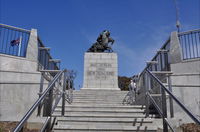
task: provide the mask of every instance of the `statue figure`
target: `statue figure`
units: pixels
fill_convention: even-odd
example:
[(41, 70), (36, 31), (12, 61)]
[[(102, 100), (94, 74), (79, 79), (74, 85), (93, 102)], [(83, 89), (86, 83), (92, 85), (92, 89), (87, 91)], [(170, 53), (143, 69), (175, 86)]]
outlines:
[(113, 51), (111, 47), (111, 46), (109, 46), (110, 41), (112, 46), (113, 45), (114, 41), (110, 36), (110, 32), (108, 30), (104, 30), (98, 37), (95, 43), (89, 48), (87, 52), (105, 52), (103, 51), (113, 52)]

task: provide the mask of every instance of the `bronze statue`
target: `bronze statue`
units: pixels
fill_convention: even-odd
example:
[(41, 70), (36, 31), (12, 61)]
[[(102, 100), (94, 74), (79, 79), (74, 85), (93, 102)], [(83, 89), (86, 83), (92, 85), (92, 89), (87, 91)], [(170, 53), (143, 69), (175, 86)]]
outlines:
[(99, 36), (94, 44), (89, 48), (87, 52), (105, 52), (103, 51), (113, 52), (112, 48), (111, 47), (111, 46), (109, 46), (110, 41), (112, 46), (113, 45), (114, 41), (110, 36), (110, 32), (108, 30), (104, 30)]

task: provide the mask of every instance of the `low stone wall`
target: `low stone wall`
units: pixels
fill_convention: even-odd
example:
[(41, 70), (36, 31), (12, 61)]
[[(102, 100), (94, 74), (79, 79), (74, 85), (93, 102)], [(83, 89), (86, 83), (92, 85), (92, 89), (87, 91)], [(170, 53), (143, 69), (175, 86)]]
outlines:
[[(9, 56), (10, 55), (4, 55), (0, 54), (0, 121), (17, 121), (21, 120), (21, 119), (30, 108), (33, 104), (38, 98), (39, 89), (40, 87), (40, 83), (41, 73), (37, 71), (37, 65), (38, 65), (36, 61), (29, 60), (25, 58)], [(40, 120), (36, 118), (36, 113), (34, 113), (31, 119), (31, 121), (35, 121), (36, 122)], [(46, 80), (44, 88), (48, 87), (47, 86), (47, 82)]]
[[(171, 75), (172, 81), (172, 91), (175, 96), (195, 115), (198, 119), (200, 116), (200, 59), (194, 59), (196, 60), (183, 61), (180, 63), (171, 64), (171, 70), (173, 73), (172, 77)], [(172, 119), (177, 123), (174, 123), (178, 125), (184, 123), (192, 122), (191, 120), (176, 103), (174, 103), (174, 107), (175, 119)]]

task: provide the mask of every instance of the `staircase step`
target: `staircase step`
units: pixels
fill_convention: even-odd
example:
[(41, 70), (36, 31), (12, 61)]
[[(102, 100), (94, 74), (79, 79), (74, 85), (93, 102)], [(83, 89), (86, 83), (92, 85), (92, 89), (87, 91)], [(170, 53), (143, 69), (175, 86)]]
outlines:
[(120, 103), (118, 102), (123, 103), (121, 101), (117, 101), (113, 100), (115, 101), (105, 100), (100, 100), (102, 101), (98, 100), (73, 100), (73, 103), (94, 103), (92, 102), (99, 103), (103, 103), (101, 104), (108, 103)]
[(85, 117), (80, 117), (82, 118), (78, 117), (59, 117), (58, 116), (57, 121), (83, 121), (98, 122), (119, 122), (117, 121), (122, 122), (130, 122), (135, 123), (133, 122), (141, 123), (145, 122), (146, 123), (152, 123), (154, 119), (146, 118), (101, 118)]
[(66, 131), (73, 132), (109, 132), (107, 131), (116, 132), (156, 132), (157, 127), (153, 125), (154, 121), (153, 119), (145, 118), (145, 110), (144, 112), (145, 107), (140, 105), (124, 105), (122, 102), (128, 91), (106, 90), (81, 90), (79, 91), (74, 91), (73, 96), (73, 100), (72, 104), (65, 103), (65, 115), (61, 117), (61, 113), (62, 107), (60, 101), (59, 104), (56, 108), (52, 116), (56, 117), (56, 124), (53, 131), (56, 132), (62, 132)]
[(126, 131), (130, 131), (135, 132), (133, 131), (141, 132), (145, 131), (145, 132), (149, 131), (147, 132), (155, 132), (157, 129), (157, 127), (151, 126), (129, 126), (111, 125), (113, 126), (109, 125), (105, 125), (102, 124), (98, 125), (57, 125), (54, 127), (54, 131), (57, 132), (63, 132), (67, 130), (70, 130), (70, 132), (71, 132), (71, 130), (75, 131), (73, 130), (84, 131), (95, 131), (93, 132), (99, 131), (103, 132), (104, 131), (115, 131), (113, 132), (120, 131), (118, 132)]
[[(89, 113), (85, 112), (84, 113), (82, 112), (66, 112), (64, 116), (67, 117), (92, 117), (107, 118), (116, 118), (114, 117), (119, 118), (144, 118), (145, 116), (144, 114), (140, 113), (130, 113), (132, 114), (128, 113), (102, 113), (104, 112), (100, 113), (91, 113), (87, 112)], [(52, 116), (61, 116), (61, 112), (54, 112)]]
[[(102, 109), (94, 108), (90, 107), (92, 108), (67, 108), (66, 107), (65, 112), (71, 112), (69, 111), (74, 112), (105, 112), (109, 113), (113, 112), (120, 113), (144, 113), (144, 110), (140, 109), (112, 109), (104, 108)], [(56, 108), (55, 111), (61, 111), (61, 108)]]
[[(114, 109), (144, 109), (145, 107), (146, 106), (136, 105), (118, 105), (112, 106), (102, 105), (96, 104), (98, 105), (89, 105), (83, 104), (79, 105), (71, 104), (66, 104), (65, 108), (67, 109), (68, 108), (96, 108), (101, 109), (105, 108)], [(58, 104), (57, 108), (61, 108), (63, 106), (59, 105)]]
[(102, 121), (102, 122), (86, 121), (60, 121), (56, 124), (59, 125), (108, 125), (112, 126), (114, 125), (129, 126), (147, 126), (151, 125), (152, 122), (148, 123), (149, 122), (141, 122), (139, 123), (131, 121), (120, 121), (114, 122), (112, 121), (108, 122)]
[(78, 125), (76, 124), (85, 125), (93, 124), (95, 125), (99, 124), (120, 125), (128, 125), (133, 126), (152, 125), (150, 124), (154, 121), (152, 119), (140, 118), (91, 118), (81, 117), (83, 118), (77, 117), (58, 117), (57, 120), (58, 124), (67, 125)]

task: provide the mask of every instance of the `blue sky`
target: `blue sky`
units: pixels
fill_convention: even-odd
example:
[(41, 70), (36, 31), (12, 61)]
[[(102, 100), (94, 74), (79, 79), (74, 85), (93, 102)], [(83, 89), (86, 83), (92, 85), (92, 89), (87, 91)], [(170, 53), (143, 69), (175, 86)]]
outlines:
[[(110, 30), (112, 38), (115, 39), (115, 43), (113, 47), (114, 51), (118, 53), (119, 75), (124, 76), (131, 76), (142, 71), (145, 66), (145, 62), (152, 58), (158, 48), (160, 48), (169, 36), (171, 32), (176, 30), (175, 23), (176, 17), (175, 13), (174, 0), (0, 0), (0, 23), (2, 23), (27, 29), (36, 28), (38, 33), (45, 45), (52, 48), (51, 53), (54, 58), (58, 58), (62, 60), (62, 68), (72, 69), (77, 71), (76, 86), (77, 90), (82, 85), (83, 75), (83, 59), (84, 53), (95, 41), (100, 32), (105, 29)], [(181, 30), (182, 31), (200, 28), (200, 0), (177, 0), (180, 14)]]

